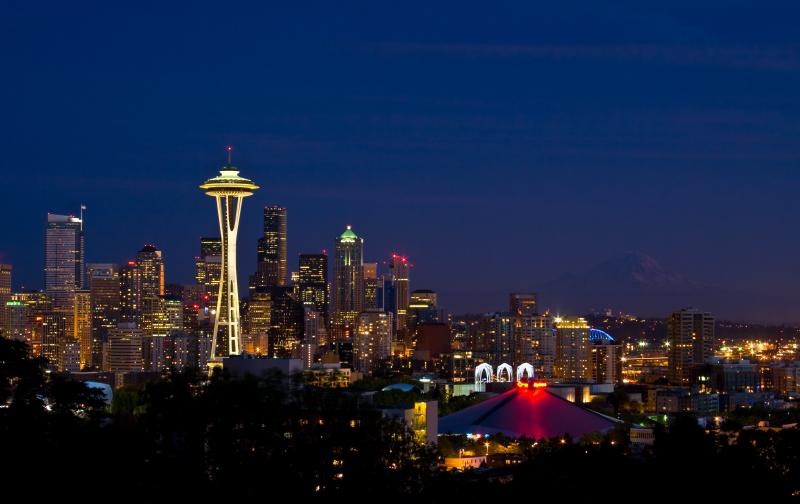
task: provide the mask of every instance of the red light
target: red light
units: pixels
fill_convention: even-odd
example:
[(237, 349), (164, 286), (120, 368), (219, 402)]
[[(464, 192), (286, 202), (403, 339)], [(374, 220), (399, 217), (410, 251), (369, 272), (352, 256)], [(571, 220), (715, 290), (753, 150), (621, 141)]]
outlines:
[(519, 388), (529, 388), (529, 384), (530, 385), (528, 382), (518, 381), (517, 380), (516, 385)]

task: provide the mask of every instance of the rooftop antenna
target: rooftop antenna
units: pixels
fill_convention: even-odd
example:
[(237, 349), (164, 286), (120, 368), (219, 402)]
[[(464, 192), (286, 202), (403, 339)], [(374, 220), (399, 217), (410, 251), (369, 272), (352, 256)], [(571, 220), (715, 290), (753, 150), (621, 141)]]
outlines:
[(228, 166), (231, 166), (232, 164), (232, 146), (230, 145), (228, 145), (226, 149), (227, 151), (227, 156)]

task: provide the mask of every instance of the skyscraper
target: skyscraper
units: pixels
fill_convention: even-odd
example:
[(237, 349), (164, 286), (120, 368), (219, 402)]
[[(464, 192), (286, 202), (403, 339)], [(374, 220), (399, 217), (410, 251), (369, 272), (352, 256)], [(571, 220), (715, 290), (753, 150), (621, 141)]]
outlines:
[(104, 263), (92, 263), (87, 266), (88, 282), (91, 304), (92, 361), (91, 366), (101, 369), (103, 360), (103, 349), (108, 340), (109, 332), (120, 322), (121, 294), (121, 284), (119, 274), (119, 268), (116, 264)]
[(140, 272), (141, 279), (139, 285), (141, 292), (138, 296), (141, 302), (141, 327), (146, 337), (154, 334), (156, 322), (162, 310), (162, 297), (164, 293), (165, 280), (164, 273), (164, 264), (161, 251), (151, 244), (147, 244), (135, 255), (135, 261)]
[(364, 287), (364, 301), (365, 309), (375, 309), (383, 306), (379, 306), (378, 293), (382, 291), (379, 288), (378, 265), (377, 263), (364, 263), (363, 267)]
[(257, 270), (252, 287), (261, 288), (286, 285), (287, 269), (287, 213), (286, 208), (279, 206), (265, 206), (264, 213), (263, 236), (258, 240), (257, 257)]
[(556, 328), (556, 354), (554, 370), (554, 377), (563, 382), (589, 382), (592, 378), (591, 348), (589, 339), (590, 327), (584, 318), (556, 318), (555, 322)]
[(12, 266), (9, 264), (0, 264), (0, 337), (7, 337), (11, 338), (10, 323), (10, 308), (6, 309), (6, 303), (11, 300), (12, 292)]
[(353, 336), (356, 327), (358, 315), (364, 308), (363, 250), (364, 239), (360, 238), (352, 231), (352, 227), (349, 224), (340, 237), (336, 239), (335, 246), (333, 290), (332, 337), (334, 341), (349, 339)]
[(211, 360), (218, 364), (223, 356), (241, 354), (240, 315), (236, 261), (236, 242), (243, 199), (251, 195), (259, 187), (251, 181), (239, 176), (239, 170), (231, 164), (231, 148), (228, 147), (228, 164), (222, 168), (219, 175), (208, 180), (200, 186), (210, 196), (215, 198), (221, 235), (222, 254), (221, 273), (214, 327)]
[(359, 314), (357, 330), (353, 347), (354, 368), (365, 373), (373, 372), (382, 360), (391, 356), (392, 335), (393, 331), (392, 314), (379, 309), (369, 309)]
[(669, 376), (670, 381), (675, 384), (686, 385), (690, 384), (691, 379), (692, 367), (703, 364), (712, 354), (715, 331), (715, 317), (710, 313), (701, 311), (691, 308), (685, 308), (671, 314), (667, 320), (667, 329)]
[(79, 352), (79, 360), (78, 369), (90, 368), (92, 364), (93, 345), (92, 332), (91, 290), (77, 290), (75, 294), (75, 300), (72, 320), (73, 324), (73, 341), (78, 344)]
[(407, 328), (407, 316), (410, 299), (409, 281), (410, 271), (410, 266), (407, 257), (393, 253), (391, 265), (395, 296), (395, 307), (396, 313), (395, 324), (397, 332), (404, 332)]
[(301, 254), (299, 258), (298, 286), (299, 298), (304, 306), (311, 307), (323, 317), (325, 327), (329, 327), (329, 303), (328, 266), (328, 258), (326, 253), (320, 254)]
[(137, 328), (141, 327), (142, 317), (142, 272), (135, 260), (130, 260), (121, 267), (119, 272), (120, 292), (120, 307), (119, 322), (134, 323)]
[(48, 214), (45, 236), (45, 290), (53, 301), (53, 308), (57, 310), (62, 309), (71, 311), (74, 299), (74, 291), (83, 287), (84, 255), (84, 240), (82, 219), (69, 215)]
[(222, 248), (221, 239), (217, 238), (203, 237), (200, 243), (200, 256), (195, 258), (195, 263), (196, 271), (195, 275), (196, 283), (204, 287), (203, 305), (212, 309), (216, 309), (216, 302), (219, 290), (221, 274), (222, 256)]

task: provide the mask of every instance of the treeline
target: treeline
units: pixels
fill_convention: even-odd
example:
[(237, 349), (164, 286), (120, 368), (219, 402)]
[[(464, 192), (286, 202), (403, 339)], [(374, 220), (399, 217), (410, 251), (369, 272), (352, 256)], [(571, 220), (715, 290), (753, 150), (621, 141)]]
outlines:
[(388, 420), (352, 391), (309, 387), (278, 375), (236, 380), (222, 374), (209, 378), (199, 373), (172, 374), (140, 388), (117, 390), (112, 406), (106, 405), (99, 393), (59, 375), (46, 373), (43, 360), (31, 357), (23, 343), (0, 339), (0, 470), (7, 495), (102, 500), (257, 497), (305, 499), (309, 497), (395, 500), (421, 497), (426, 502), (454, 502), (458, 500), (585, 496), (625, 501), (680, 496), (687, 498), (756, 495), (783, 499), (800, 490), (800, 432), (792, 429), (779, 432), (744, 431), (732, 442), (704, 432), (692, 419), (682, 419), (658, 435), (654, 449), (634, 454), (626, 444), (601, 438), (588, 443), (526, 440), (522, 443), (522, 464), (461, 474), (442, 472), (436, 450), (418, 445), (404, 426)]

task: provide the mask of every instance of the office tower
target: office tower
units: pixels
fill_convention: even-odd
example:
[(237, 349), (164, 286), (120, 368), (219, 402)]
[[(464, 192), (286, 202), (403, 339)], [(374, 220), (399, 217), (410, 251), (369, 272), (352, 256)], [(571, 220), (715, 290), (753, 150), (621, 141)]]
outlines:
[(667, 341), (669, 345), (668, 355), (669, 371), (669, 378), (672, 383), (682, 385), (688, 385), (691, 380), (692, 367), (703, 364), (712, 355), (712, 351), (715, 332), (715, 317), (710, 313), (690, 308), (685, 308), (671, 314), (667, 320)]
[(320, 254), (300, 254), (299, 260), (298, 283), (298, 295), (300, 300), (304, 306), (311, 307), (323, 317), (325, 328), (329, 327), (329, 307), (328, 258), (326, 253)]
[(119, 322), (134, 323), (137, 327), (141, 327), (142, 319), (142, 272), (135, 260), (130, 260), (120, 267), (119, 274), (120, 303)]
[(69, 215), (48, 214), (45, 241), (45, 290), (53, 302), (53, 308), (57, 310), (62, 309), (71, 310), (75, 291), (83, 287), (84, 255), (84, 241), (82, 219)]
[(196, 270), (195, 275), (196, 284), (204, 287), (204, 293), (198, 304), (202, 307), (211, 310), (215, 310), (221, 275), (222, 257), (222, 246), (220, 238), (213, 238), (203, 237), (200, 242), (200, 256), (195, 258), (195, 266)]
[(520, 316), (534, 316), (538, 314), (537, 295), (534, 293), (512, 293), (510, 296), (510, 310), (513, 315)]
[(141, 330), (137, 328), (134, 323), (120, 323), (117, 327), (112, 330), (109, 335), (108, 348), (108, 370), (117, 373), (121, 373), (144, 370), (143, 353), (143, 335)]
[(513, 365), (518, 364), (515, 360), (516, 345), (513, 320), (512, 316), (507, 313), (496, 312), (484, 315), (480, 321), (478, 343), (474, 351), (481, 355), (495, 367), (503, 363)]
[(363, 266), (364, 290), (364, 305), (365, 309), (372, 309), (379, 308), (378, 295), (379, 290), (378, 263), (364, 263)]
[[(43, 313), (42, 320), (41, 331), (39, 337), (41, 348), (41, 356), (48, 360), (48, 368), (63, 371), (62, 351), (68, 341), (67, 336), (71, 316), (66, 313), (63, 309), (51, 309)], [(71, 339), (71, 331), (69, 331), (69, 339)]]
[(410, 299), (407, 316), (407, 323), (409, 331), (413, 334), (419, 324), (425, 323), (440, 322), (439, 312), (437, 306), (437, 293), (431, 290), (415, 290), (410, 295)]
[(91, 307), (91, 322), (92, 352), (90, 366), (97, 369), (102, 367), (104, 347), (108, 340), (108, 333), (120, 322), (121, 298), (121, 286), (119, 268), (116, 264), (104, 263), (92, 263), (87, 266), (88, 285), (90, 293)]
[(379, 368), (381, 361), (390, 357), (393, 331), (393, 314), (375, 309), (370, 309), (360, 313), (353, 348), (353, 363), (356, 370), (366, 373), (372, 372)]
[(78, 344), (79, 352), (79, 370), (91, 368), (93, 360), (92, 358), (93, 352), (91, 294), (91, 290), (77, 290), (75, 294), (75, 299), (73, 315), (72, 319), (73, 323), (73, 340)]
[(141, 304), (141, 328), (146, 336), (154, 334), (156, 321), (162, 309), (162, 298), (165, 286), (164, 265), (161, 251), (151, 244), (147, 244), (135, 255), (135, 261), (140, 273), (139, 287), (141, 291), (139, 297)]
[(263, 288), (286, 285), (287, 267), (287, 213), (286, 208), (279, 206), (265, 206), (264, 214), (263, 236), (258, 240), (257, 257), (257, 269), (253, 283), (253, 288)]
[(9, 311), (11, 308), (6, 308), (7, 302), (11, 301), (12, 291), (12, 266), (9, 264), (0, 264), (0, 337), (6, 337), (10, 339), (14, 339), (10, 330), (10, 315)]
[(289, 358), (294, 357), (304, 337), (304, 306), (294, 295), (291, 287), (284, 286), (282, 287), (273, 287), (269, 289), (271, 297), (270, 326), (268, 341), (268, 354), (275, 358)]
[(556, 355), (554, 369), (554, 378), (562, 382), (588, 382), (592, 379), (591, 356), (591, 351), (589, 339), (590, 328), (587, 322), (582, 318), (573, 317), (573, 318), (555, 318), (556, 338)]
[(358, 321), (358, 315), (364, 308), (363, 253), (363, 239), (356, 236), (349, 224), (340, 237), (336, 239), (333, 272), (332, 338), (336, 342), (352, 338)]
[(240, 315), (236, 261), (236, 244), (240, 214), (244, 198), (252, 195), (258, 187), (250, 180), (240, 177), (238, 169), (231, 164), (231, 148), (228, 147), (228, 164), (222, 168), (219, 175), (206, 181), (200, 188), (205, 189), (207, 195), (215, 198), (221, 235), (222, 255), (220, 280), (215, 314), (211, 360), (216, 364), (221, 363), (221, 358), (230, 355), (237, 355), (241, 354)]
[(592, 369), (592, 381), (595, 383), (607, 383), (618, 384), (622, 383), (622, 345), (611, 342), (601, 341), (591, 343)]
[(327, 343), (327, 334), (323, 314), (318, 311), (312, 306), (304, 306), (304, 331), (303, 340), (304, 344), (313, 346), (314, 352), (319, 347)]
[(15, 335), (15, 339), (19, 339), (20, 324), (25, 325), (22, 329), (22, 337), (31, 347), (33, 356), (42, 356), (42, 344), (45, 316), (52, 311), (52, 302), (48, 295), (41, 291), (31, 291), (12, 294), (12, 299), (6, 304), (11, 303), (12, 329)]
[(391, 267), (395, 298), (395, 321), (396, 331), (401, 332), (405, 331), (407, 327), (407, 313), (410, 300), (409, 280), (410, 274), (410, 266), (407, 257), (396, 254), (392, 254), (392, 258)]
[(248, 353), (262, 355), (268, 354), (268, 347), (269, 333), (271, 325), (272, 301), (272, 296), (269, 289), (255, 290), (250, 296), (242, 323), (243, 327), (242, 331), (246, 336), (246, 345), (242, 348)]
[(517, 345), (517, 363), (526, 362), (531, 364), (534, 368), (535, 376), (543, 378), (552, 378), (553, 376), (556, 353), (556, 338), (553, 318), (548, 315), (514, 315), (515, 340)]

